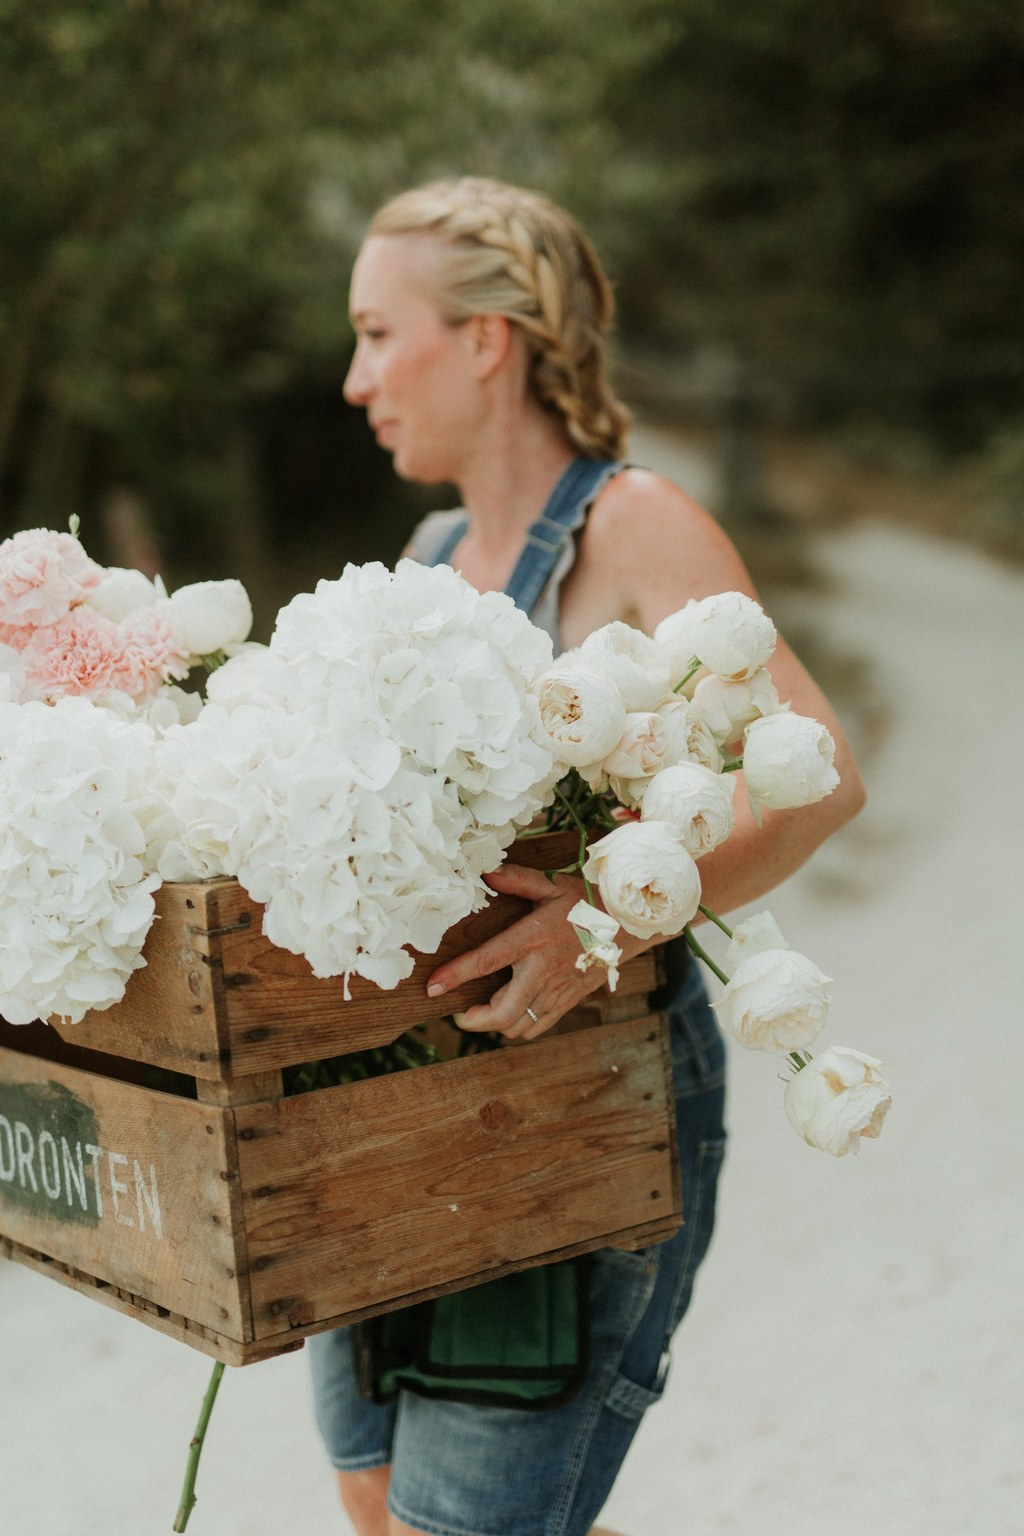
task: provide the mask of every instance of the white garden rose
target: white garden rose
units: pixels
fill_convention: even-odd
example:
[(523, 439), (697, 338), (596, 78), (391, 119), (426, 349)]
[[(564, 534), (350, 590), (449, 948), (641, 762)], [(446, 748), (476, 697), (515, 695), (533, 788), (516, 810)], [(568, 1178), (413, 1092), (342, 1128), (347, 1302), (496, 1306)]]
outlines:
[(698, 868), (671, 825), (663, 822), (635, 822), (628, 822), (589, 846), (583, 873), (598, 885), (606, 909), (626, 931), (640, 938), (678, 934), (694, 916), (700, 900), (701, 886)]
[(542, 725), (551, 742), (558, 761), (566, 766), (577, 767), (599, 762), (615, 747), (625, 727), (626, 711), (618, 688), (598, 671), (579, 662), (560, 663), (540, 676), (534, 686)]
[(105, 569), (98, 585), (87, 598), (88, 605), (108, 619), (118, 622), (136, 613), (152, 607), (159, 601), (167, 599), (167, 591), (159, 575), (151, 581), (138, 569), (110, 567)]
[(666, 734), (666, 748), (664, 762), (665, 767), (684, 761), (698, 762), (717, 774), (722, 770), (723, 758), (717, 742), (703, 719), (688, 700), (671, 694), (658, 708), (656, 712), (663, 722)]
[(713, 1005), (724, 1030), (745, 1047), (783, 1054), (810, 1046), (828, 1019), (831, 998), (830, 981), (808, 958), (788, 948), (764, 949), (743, 957), (717, 1001)]
[(252, 610), (247, 592), (240, 582), (234, 579), (194, 583), (179, 588), (169, 597), (158, 600), (153, 607), (181, 639), (191, 657), (209, 656), (246, 640), (252, 625)]
[(745, 680), (733, 681), (709, 673), (698, 680), (692, 696), (692, 705), (697, 714), (704, 720), (717, 742), (724, 744), (733, 742), (741, 737), (746, 727), (759, 717), (789, 709), (789, 705), (780, 703), (777, 692), (768, 672), (762, 668)]
[(731, 775), (717, 774), (697, 763), (683, 762), (664, 769), (653, 777), (641, 800), (642, 820), (669, 822), (674, 828), (695, 860), (710, 852), (727, 838), (733, 827), (732, 803), (736, 779)]
[(656, 628), (654, 638), (671, 656), (677, 681), (688, 671), (691, 658), (697, 658), (710, 671), (722, 677), (737, 680), (745, 679), (764, 666), (774, 650), (777, 636), (774, 625), (757, 602), (740, 592), (732, 591), (689, 602), (683, 609), (663, 620)]
[(861, 1140), (878, 1138), (892, 1101), (891, 1091), (880, 1074), (881, 1061), (850, 1048), (832, 1046), (798, 1071), (786, 1088), (785, 1109), (790, 1122), (808, 1144), (838, 1157), (859, 1152)]
[(584, 972), (596, 966), (603, 967), (607, 972), (607, 984), (610, 991), (615, 991), (618, 980), (618, 966), (621, 959), (621, 950), (615, 942), (620, 926), (616, 918), (585, 900), (579, 900), (566, 916), (573, 926), (583, 948), (576, 961), (576, 968)]
[(743, 747), (743, 774), (748, 794), (756, 804), (772, 809), (796, 808), (814, 804), (829, 795), (839, 783), (839, 776), (833, 765), (835, 742), (826, 727), (813, 718), (785, 712), (780, 712), (757, 719), (745, 731)]
[[(618, 756), (580, 772), (595, 792), (609, 788), (621, 805), (631, 810), (639, 810), (649, 786), (658, 774), (680, 762), (696, 762), (715, 773), (720, 772), (723, 765), (722, 755), (710, 731), (685, 698), (670, 694), (654, 713), (661, 727), (649, 726), (646, 731), (648, 743), (655, 742), (658, 748), (641, 749), (634, 740), (629, 757)], [(629, 772), (607, 772), (611, 761), (626, 768)], [(637, 772), (646, 765), (650, 771)], [(659, 756), (662, 738), (665, 746)]]
[(668, 666), (671, 680), (670, 687), (677, 687), (699, 660), (694, 647), (697, 634), (697, 601), (691, 598), (683, 608), (669, 615), (655, 627), (653, 638)]
[(766, 909), (734, 925), (726, 954), (726, 963), (734, 967), (752, 955), (761, 953), (767, 950), (784, 950), (790, 948), (774, 916)]
[(581, 937), (585, 935), (599, 942), (609, 942), (615, 940), (620, 925), (613, 916), (585, 899), (580, 899), (567, 915), (567, 919), (577, 930)]
[(653, 712), (630, 712), (626, 715), (624, 728), (619, 740), (603, 761), (603, 769), (610, 779), (645, 779), (658, 771), (664, 762), (668, 741), (664, 723), (660, 716)]
[(667, 654), (647, 634), (617, 620), (594, 631), (583, 642), (579, 649), (580, 660), (608, 679), (621, 695), (626, 710), (630, 712), (653, 710), (672, 685)]

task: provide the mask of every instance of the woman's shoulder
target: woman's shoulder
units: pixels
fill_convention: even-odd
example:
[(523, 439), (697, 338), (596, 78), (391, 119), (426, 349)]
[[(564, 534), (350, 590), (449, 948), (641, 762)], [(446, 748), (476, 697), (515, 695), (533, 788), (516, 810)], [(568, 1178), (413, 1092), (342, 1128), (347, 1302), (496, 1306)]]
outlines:
[(603, 571), (615, 583), (622, 607), (649, 617), (654, 611), (672, 612), (690, 597), (731, 589), (752, 591), (749, 575), (731, 541), (713, 516), (675, 483), (663, 475), (644, 468), (628, 467), (612, 478), (596, 500), (587, 526), (586, 561), (596, 575)]
[(692, 551), (694, 546), (731, 549), (731, 544), (713, 516), (676, 483), (659, 473), (643, 467), (628, 466), (609, 480), (593, 506), (588, 534), (595, 545), (607, 544), (620, 550), (626, 540), (638, 547), (638, 552), (644, 554), (663, 543), (675, 549), (683, 543)]

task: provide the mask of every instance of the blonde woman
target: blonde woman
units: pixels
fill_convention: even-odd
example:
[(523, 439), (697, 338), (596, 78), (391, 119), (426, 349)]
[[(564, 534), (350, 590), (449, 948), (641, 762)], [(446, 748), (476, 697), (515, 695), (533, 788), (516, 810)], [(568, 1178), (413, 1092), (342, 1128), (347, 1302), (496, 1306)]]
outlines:
[[(362, 407), (400, 477), (458, 486), (461, 507), (423, 520), (407, 552), (427, 564), (447, 561), (479, 590), (505, 590), (552, 636), (557, 650), (578, 645), (594, 628), (619, 619), (648, 632), (689, 599), (732, 589), (756, 595), (738, 555), (717, 524), (681, 490), (658, 475), (623, 464), (630, 418), (608, 384), (606, 343), (612, 295), (593, 248), (570, 216), (536, 193), (470, 177), (401, 194), (375, 216), (354, 267), (350, 306), (358, 344), (344, 388), (348, 402)], [(543, 1410), (434, 1399), (405, 1390), (385, 1405), (359, 1396), (350, 1330), (311, 1340), (317, 1416), (357, 1536), (587, 1536), (601, 1510), (644, 1412), (664, 1389), (671, 1337), (689, 1303), (695, 1273), (709, 1242), (723, 1144), (724, 1052), (697, 973), (677, 943), (665, 1005), (671, 1022), (686, 1225), (673, 1239), (636, 1254), (610, 1249), (595, 1255), (588, 1276), (589, 1346), (585, 1380), (571, 1397)], [(438, 999), (465, 979), (511, 969), (511, 978), (464, 1018), (464, 1028), (533, 1039), (600, 984), (596, 973), (576, 970), (577, 943), (565, 915), (581, 893), (576, 882), (505, 865), (489, 879), (495, 889), (533, 900), (532, 914), (482, 946), (438, 968), (427, 988)], [(781, 640), (771, 663), (772, 680), (795, 709), (824, 721), (836, 738), (840, 789), (813, 808), (765, 813), (760, 828), (740, 808), (732, 837), (700, 864), (706, 902), (722, 913), (762, 895), (797, 868), (862, 803), (861, 781), (832, 709), (792, 652)], [(627, 956), (647, 946), (620, 934)]]

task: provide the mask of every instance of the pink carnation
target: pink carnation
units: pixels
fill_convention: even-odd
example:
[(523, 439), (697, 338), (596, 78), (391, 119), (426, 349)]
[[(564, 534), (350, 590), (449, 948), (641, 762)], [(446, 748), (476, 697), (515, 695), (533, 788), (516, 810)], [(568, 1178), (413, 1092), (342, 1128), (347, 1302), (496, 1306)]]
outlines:
[(38, 627), (52, 624), (85, 598), (99, 583), (103, 572), (85, 553), (78, 539), (69, 534), (43, 529), (28, 529), (20, 532), (0, 544), (0, 622), (19, 627)]
[(180, 638), (166, 621), (151, 610), (141, 610), (120, 622), (116, 627), (120, 635), (121, 653), (110, 686), (126, 693), (135, 701), (153, 695), (166, 681), (183, 679), (189, 672), (188, 652)]
[(26, 647), (34, 631), (30, 626), (17, 626), (0, 622), (0, 645), (9, 646), (16, 650), (21, 651)]
[(23, 653), (26, 671), (24, 700), (40, 699), (51, 704), (58, 698), (71, 695), (98, 698), (117, 685), (114, 679), (120, 664), (124, 643), (119, 627), (87, 607), (77, 607), (53, 624), (36, 630)]

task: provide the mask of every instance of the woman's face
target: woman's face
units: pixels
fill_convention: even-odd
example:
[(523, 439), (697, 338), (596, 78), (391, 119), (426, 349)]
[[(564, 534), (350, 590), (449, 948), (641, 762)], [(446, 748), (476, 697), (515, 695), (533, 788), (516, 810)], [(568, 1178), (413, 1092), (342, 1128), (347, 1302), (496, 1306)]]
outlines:
[(474, 443), (484, 405), (476, 373), (472, 327), (445, 322), (432, 295), (431, 282), (438, 258), (436, 242), (430, 237), (384, 235), (367, 238), (353, 269), (349, 306), (358, 343), (343, 389), (346, 400), (365, 409), (379, 444), (393, 453), (394, 468), (401, 476), (429, 483), (460, 479), (460, 466)]

